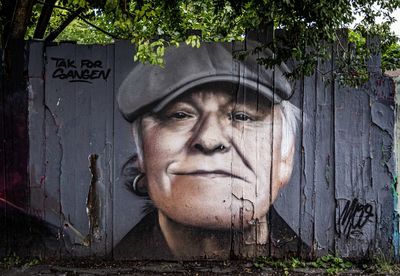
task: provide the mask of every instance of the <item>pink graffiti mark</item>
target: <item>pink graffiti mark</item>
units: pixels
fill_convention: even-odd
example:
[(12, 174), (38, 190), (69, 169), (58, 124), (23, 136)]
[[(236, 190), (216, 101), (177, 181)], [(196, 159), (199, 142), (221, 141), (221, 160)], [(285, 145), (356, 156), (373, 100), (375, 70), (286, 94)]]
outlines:
[(26, 212), (26, 205), (28, 202), (28, 194), (29, 194), (25, 175), (17, 171), (13, 168), (6, 167), (7, 173), (6, 175), (1, 175), (0, 180), (0, 198), (2, 198), (0, 204), (4, 203), (9, 202), (7, 205), (14, 207), (13, 205), (18, 206)]
[(16, 172), (12, 172), (8, 173), (8, 181), (7, 183), (2, 181), (0, 183), (0, 187), (5, 187), (9, 186), (10, 187), (14, 187), (20, 185), (23, 179), (23, 178), (20, 173)]
[(43, 218), (44, 216), (44, 211), (40, 209), (31, 207), (28, 207), (28, 209), (23, 209), (25, 208), (21, 207), (7, 199), (2, 196), (0, 192), (0, 204), (2, 203), (10, 207), (23, 213), (29, 213), (29, 214), (39, 218)]
[(0, 197), (0, 202), (2, 202), (6, 205), (10, 206), (22, 212), (25, 212), (25, 209), (21, 207), (18, 206), (10, 201), (6, 199), (1, 196)]

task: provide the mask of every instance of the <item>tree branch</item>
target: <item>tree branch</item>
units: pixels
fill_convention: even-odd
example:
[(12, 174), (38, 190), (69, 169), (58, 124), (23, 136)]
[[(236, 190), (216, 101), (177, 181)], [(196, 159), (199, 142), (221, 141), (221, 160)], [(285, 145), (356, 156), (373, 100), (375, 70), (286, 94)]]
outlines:
[(60, 33), (77, 17), (80, 16), (78, 15), (84, 11), (84, 8), (78, 8), (78, 9), (71, 13), (69, 15), (61, 24), (58, 28), (49, 34), (45, 39), (45, 41), (52, 41), (57, 38)]
[[(69, 8), (53, 4), (52, 7), (53, 8), (61, 9), (64, 10), (68, 11), (73, 12), (73, 10)], [(37, 0), (37, 3), (40, 4), (41, 4), (45, 6), (48, 6), (51, 5), (46, 2), (42, 2), (44, 1)]]
[(114, 39), (120, 39), (120, 38), (113, 34), (106, 31), (95, 25), (81, 16), (78, 16), (79, 18), (80, 19), (87, 24), (99, 31)]
[(50, 19), (56, 0), (46, 0), (42, 8), (40, 16), (37, 24), (35, 30), (33, 38), (39, 39), (43, 39), (46, 30), (49, 23)]
[[(80, 15), (77, 16), (77, 17), (84, 22), (97, 30), (114, 39), (119, 39), (121, 38), (111, 33), (106, 31), (95, 25)], [(46, 2), (40, 1), (37, 2), (45, 6), (51, 6), (51, 10), (54, 8), (70, 11), (72, 14), (74, 11), (68, 8), (56, 5), (55, 6), (55, 1), (57, 0), (46, 0)], [(47, 42), (47, 37), (46, 40)]]

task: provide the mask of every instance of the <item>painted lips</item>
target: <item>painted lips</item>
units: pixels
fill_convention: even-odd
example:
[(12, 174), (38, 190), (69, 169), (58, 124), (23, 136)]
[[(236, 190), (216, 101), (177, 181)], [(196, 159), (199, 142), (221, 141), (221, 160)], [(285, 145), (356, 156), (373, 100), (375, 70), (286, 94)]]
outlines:
[(191, 171), (184, 171), (172, 172), (172, 174), (177, 175), (197, 176), (200, 177), (208, 177), (212, 178), (219, 177), (226, 177), (239, 179), (246, 182), (250, 182), (247, 179), (239, 175), (233, 173), (229, 171), (221, 170), (193, 170)]

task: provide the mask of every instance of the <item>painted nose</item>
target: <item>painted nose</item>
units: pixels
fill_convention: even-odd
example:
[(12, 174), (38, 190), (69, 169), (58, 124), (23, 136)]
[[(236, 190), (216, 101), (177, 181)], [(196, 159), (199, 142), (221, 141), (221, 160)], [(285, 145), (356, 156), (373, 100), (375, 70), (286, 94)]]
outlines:
[(196, 136), (192, 144), (194, 149), (201, 152), (205, 154), (222, 153), (229, 151), (230, 145), (226, 136), (224, 132), (224, 128), (221, 124), (216, 116), (210, 116), (204, 120), (195, 134)]

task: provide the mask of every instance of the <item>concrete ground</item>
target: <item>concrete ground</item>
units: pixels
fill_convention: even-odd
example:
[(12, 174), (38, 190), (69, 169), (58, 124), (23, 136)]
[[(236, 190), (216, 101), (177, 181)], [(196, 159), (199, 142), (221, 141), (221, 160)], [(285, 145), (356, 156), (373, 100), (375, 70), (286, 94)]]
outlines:
[[(49, 262), (44, 264), (34, 265), (30, 265), (26, 264), (18, 267), (12, 267), (8, 269), (0, 269), (0, 275), (8, 276), (27, 275), (54, 275), (65, 276), (80, 275), (84, 276), (101, 275), (331, 275), (325, 269), (305, 268), (297, 268), (285, 270), (268, 267), (256, 268), (252, 262), (246, 261), (205, 262), (130, 262), (76, 261), (74, 262)], [(386, 273), (371, 273), (361, 269), (350, 269), (335, 275), (386, 275)]]

